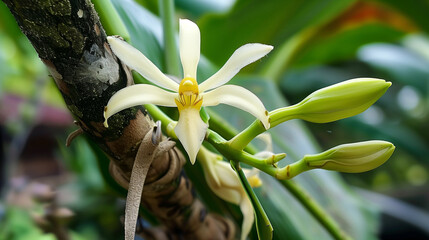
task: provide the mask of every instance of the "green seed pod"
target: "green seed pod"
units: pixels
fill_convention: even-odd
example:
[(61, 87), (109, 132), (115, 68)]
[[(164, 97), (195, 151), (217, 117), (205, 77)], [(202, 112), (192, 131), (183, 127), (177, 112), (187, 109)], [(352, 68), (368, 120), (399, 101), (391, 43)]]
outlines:
[(304, 161), (309, 168), (319, 168), (327, 170), (331, 170), (350, 173), (357, 173), (371, 170), (386, 162), (393, 153), (395, 147), (392, 143), (384, 141), (370, 141), (348, 144), (340, 145), (321, 153), (314, 155), (307, 155), (300, 161)]
[(292, 107), (295, 108), (295, 118), (299, 118), (310, 122), (321, 123), (331, 122), (356, 115), (364, 111), (377, 101), (387, 90), (391, 85), (391, 83), (380, 79), (366, 78), (358, 78), (345, 81), (319, 90), (314, 92), (305, 98), (304, 100)]

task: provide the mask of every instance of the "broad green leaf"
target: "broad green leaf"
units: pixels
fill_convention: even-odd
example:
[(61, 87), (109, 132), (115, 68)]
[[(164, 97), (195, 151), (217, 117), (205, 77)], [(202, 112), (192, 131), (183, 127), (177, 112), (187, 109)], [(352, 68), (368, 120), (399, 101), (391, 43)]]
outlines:
[(258, 239), (263, 240), (271, 240), (273, 235), (273, 228), (268, 217), (263, 208), (258, 198), (249, 183), (242, 169), (237, 169), (234, 162), (231, 160), (231, 165), (235, 172), (237, 173), (241, 183), (246, 192), (247, 195), (251, 201), (252, 205), (254, 209), (255, 218), (255, 222), (257, 231)]
[(374, 192), (367, 191), (362, 189), (356, 189), (359, 193), (377, 206), (385, 214), (401, 221), (415, 227), (425, 233), (427, 237), (429, 234), (429, 214), (422, 209), (404, 201), (399, 200), (392, 197)]
[(295, 60), (291, 66), (300, 67), (308, 65), (332, 63), (333, 62), (354, 59), (359, 48), (364, 45), (375, 42), (391, 42), (396, 41), (403, 37), (404, 33), (389, 26), (377, 23), (367, 23), (369, 24), (360, 25), (356, 27), (338, 31), (333, 34), (322, 34), (315, 40), (308, 44)]
[(22, 36), (23, 34), (20, 30), (16, 21), (10, 11), (6, 5), (7, 4), (2, 3), (1, 5), (0, 3), (0, 32), (3, 32), (11, 36)]
[(248, 1), (241, 0), (236, 2), (235, 6), (228, 14), (218, 15), (207, 15), (201, 19), (198, 23), (201, 29), (202, 43), (202, 51), (205, 56), (218, 65), (222, 65), (234, 51), (238, 47), (250, 42), (269, 44), (277, 47), (289, 38), (307, 27), (317, 25), (328, 20), (337, 15), (352, 4), (355, 0), (348, 0), (340, 1), (328, 0), (324, 1), (312, 0), (303, 1), (297, 0), (280, 0), (260, 1), (256, 0)]
[(265, 174), (261, 174), (261, 178), (263, 182), (263, 185), (255, 190), (255, 191), (273, 226), (274, 232), (273, 239), (277, 240), (288, 239), (332, 239), (328, 232), (321, 227), (312, 215), (310, 215), (300, 202), (291, 194), (280, 185), (278, 181), (270, 176)]
[(406, 1), (398, 0), (377, 0), (377, 1), (387, 5), (394, 8), (396, 11), (400, 12), (409, 19), (411, 20), (419, 27), (427, 33), (429, 32), (429, 25), (427, 13), (429, 12), (429, 2), (425, 0), (415, 0), (411, 3)]
[(428, 78), (429, 70), (428, 66), (429, 62), (421, 56), (403, 47), (391, 44), (383, 43), (375, 43), (362, 47), (358, 52), (358, 58), (380, 72), (385, 74), (387, 79), (388, 78), (393, 81), (407, 85), (412, 85), (423, 94), (427, 94)]
[(178, 9), (185, 11), (185, 12), (194, 17), (198, 17), (206, 13), (220, 13), (228, 11), (231, 7), (234, 4), (235, 0), (203, 0), (205, 1), (197, 0), (176, 0), (175, 3)]
[(111, 0), (113, 5), (118, 13), (127, 29), (131, 39), (131, 44), (138, 49), (159, 68), (162, 69), (164, 64), (163, 57), (163, 50), (162, 25), (160, 19), (156, 16), (133, 1), (131, 0)]

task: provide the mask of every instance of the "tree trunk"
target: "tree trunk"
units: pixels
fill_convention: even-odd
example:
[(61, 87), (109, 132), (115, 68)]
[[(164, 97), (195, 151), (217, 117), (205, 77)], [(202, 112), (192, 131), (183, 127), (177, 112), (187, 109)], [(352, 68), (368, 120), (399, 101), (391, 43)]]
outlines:
[[(106, 35), (92, 4), (87, 0), (4, 0), (17, 21), (22, 31), (28, 38), (47, 67), (63, 97), (68, 108), (74, 116), (78, 124), (91, 139), (95, 141), (111, 160), (111, 174), (122, 186), (127, 187), (137, 150), (142, 139), (154, 124), (143, 107), (135, 107), (120, 112), (109, 119), (109, 129), (103, 126), (103, 110), (111, 96), (119, 90), (134, 83), (129, 69), (114, 56), (106, 41)], [(142, 198), (144, 206), (162, 221), (164, 227), (142, 231), (146, 237), (154, 239), (230, 239), (234, 237), (235, 228), (227, 219), (211, 214), (206, 214), (206, 209), (193, 193), (192, 185), (182, 169), (186, 160), (179, 150), (174, 147), (153, 162), (149, 171)]]

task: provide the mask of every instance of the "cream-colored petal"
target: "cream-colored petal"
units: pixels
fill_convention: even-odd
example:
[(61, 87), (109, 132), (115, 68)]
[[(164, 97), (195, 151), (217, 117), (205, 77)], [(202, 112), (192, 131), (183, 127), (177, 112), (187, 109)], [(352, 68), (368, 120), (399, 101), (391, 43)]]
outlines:
[(222, 187), (217, 188), (213, 188), (209, 186), (210, 188), (216, 195), (217, 196), (225, 201), (238, 205), (240, 204), (241, 198), (241, 194), (235, 189), (226, 188)]
[(241, 184), (238, 177), (236, 172), (232, 169), (229, 163), (224, 161), (218, 161), (214, 167), (215, 167), (216, 171), (221, 177), (221, 185), (225, 187), (239, 189), (241, 189)]
[(214, 106), (222, 103), (236, 107), (248, 112), (260, 120), (266, 129), (270, 127), (268, 113), (265, 108), (263, 104), (258, 97), (248, 90), (242, 87), (234, 85), (225, 85), (203, 94), (203, 106)]
[(215, 188), (221, 187), (221, 184), (220, 179), (218, 175), (214, 166), (217, 162), (222, 160), (222, 156), (216, 154), (210, 151), (203, 146), (202, 146), (199, 151), (197, 155), (197, 157), (200, 162), (204, 172), (204, 174), (206, 177), (207, 182), (211, 182), (208, 184), (210, 184)]
[(228, 163), (222, 161), (218, 161), (213, 165), (214, 171), (220, 180), (221, 184), (219, 186), (212, 184), (213, 180), (207, 179), (208, 175), (205, 175), (210, 188), (217, 196), (224, 200), (238, 205), (242, 200), (242, 189), (241, 184), (237, 175), (231, 168)]
[(122, 89), (113, 95), (110, 99), (105, 109), (104, 116), (105, 120), (104, 124), (107, 128), (107, 119), (116, 113), (120, 111), (134, 106), (146, 104), (153, 104), (163, 106), (172, 107), (176, 107), (175, 100), (178, 94), (176, 93), (169, 92), (155, 86), (147, 84), (137, 84)]
[(182, 144), (188, 154), (191, 163), (194, 164), (196, 159), (197, 154), (203, 141), (205, 137), (208, 125), (202, 121), (199, 113), (199, 109), (194, 108), (190, 107), (184, 107), (180, 112), (179, 120), (175, 128), (175, 132), (179, 140)]
[(271, 46), (262, 44), (255, 43), (251, 44), (247, 44), (242, 46), (236, 50), (220, 70), (198, 86), (201, 93), (202, 92), (215, 88), (224, 84), (231, 80), (242, 68), (252, 63), (261, 58), (270, 52), (274, 48)]
[(243, 189), (243, 194), (241, 203), (240, 204), (240, 208), (243, 215), (243, 219), (241, 233), (241, 240), (245, 240), (251, 229), (254, 221), (254, 212), (253, 207), (250, 200), (247, 196)]
[(159, 70), (155, 64), (154, 64), (147, 58), (138, 50), (126, 42), (116, 37), (109, 36), (107, 39), (109, 43), (111, 48), (116, 56), (130, 68), (135, 70), (148, 80), (157, 85), (164, 88), (174, 91), (178, 91), (179, 84), (169, 78)]
[(181, 62), (183, 67), (184, 77), (190, 77), (196, 79), (196, 75), (197, 67), (199, 61), (200, 55), (200, 31), (197, 25), (191, 21), (187, 19), (180, 19), (179, 26), (179, 46)]

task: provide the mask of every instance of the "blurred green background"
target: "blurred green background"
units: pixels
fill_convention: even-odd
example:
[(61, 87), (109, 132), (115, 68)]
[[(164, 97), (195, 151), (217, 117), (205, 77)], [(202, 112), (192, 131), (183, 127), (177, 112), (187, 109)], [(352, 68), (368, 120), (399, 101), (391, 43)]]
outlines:
[[(201, 29), (203, 59), (199, 66), (199, 78), (203, 79), (224, 63), (236, 48), (246, 43), (255, 42), (273, 45), (275, 50), (262, 60), (244, 69), (233, 82), (246, 86), (261, 97), (269, 110), (290, 103), (296, 103), (315, 90), (352, 78), (361, 77), (381, 78), (393, 82), (392, 86), (376, 104), (360, 115), (328, 124), (291, 123), (293, 130), (282, 128), (272, 133), (276, 152), (286, 152), (290, 160), (295, 160), (304, 154), (346, 143), (376, 139), (391, 141), (397, 148), (389, 161), (377, 169), (362, 174), (341, 174), (347, 186), (340, 180), (331, 187), (328, 182), (338, 176), (315, 173), (323, 180), (316, 185), (309, 181), (314, 176), (309, 174), (299, 179), (300, 184), (327, 208), (335, 208), (337, 203), (342, 211), (335, 216), (336, 209), (327, 209), (353, 237), (359, 239), (429, 239), (429, 131), (427, 126), (429, 118), (429, 1), (378, 0), (374, 1), (292, 0), (247, 1), (243, 0), (175, 0), (177, 16), (194, 20)], [(62, 229), (74, 239), (118, 239), (123, 235), (120, 219), (124, 206), (124, 191), (113, 184), (106, 173), (106, 157), (81, 136), (67, 150), (64, 146), (66, 135), (76, 129), (63, 101), (47, 71), (3, 2), (0, 5), (0, 132), (1, 136), (0, 161), (0, 239), (25, 239), (29, 236), (37, 236), (30, 239), (55, 239), (49, 216), (59, 220)], [(113, 13), (106, 10), (110, 6), (123, 22), (132, 43), (162, 69), (165, 65), (161, 24), (157, 2), (149, 0), (95, 1), (97, 11), (108, 34), (118, 34), (117, 26), (104, 22)], [(275, 240), (285, 235), (292, 239), (330, 238), (319, 226), (309, 231), (303, 224), (315, 222), (310, 217), (298, 214), (302, 210), (287, 193), (271, 195), (278, 185), (264, 177), (266, 188), (257, 192), (275, 228)], [(218, 107), (214, 111), (228, 113), (225, 118), (241, 130), (250, 121), (228, 108)], [(352, 198), (338, 199), (329, 192), (344, 188), (358, 193), (348, 193)], [(359, 205), (357, 213), (347, 208), (348, 203)], [(210, 199), (210, 193), (200, 191), (201, 199)], [(198, 179), (188, 168), (191, 178)], [(277, 208), (282, 208), (274, 217)], [(197, 185), (197, 190), (204, 188)]]

